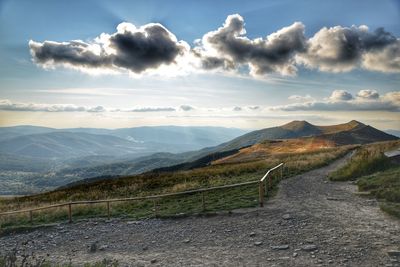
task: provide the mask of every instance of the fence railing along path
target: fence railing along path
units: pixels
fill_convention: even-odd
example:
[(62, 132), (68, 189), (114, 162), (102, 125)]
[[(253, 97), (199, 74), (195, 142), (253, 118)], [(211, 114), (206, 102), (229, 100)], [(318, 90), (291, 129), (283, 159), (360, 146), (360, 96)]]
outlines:
[[(71, 223), (73, 219), (72, 208), (75, 205), (105, 203), (107, 208), (107, 216), (110, 220), (111, 214), (111, 203), (120, 202), (147, 200), (153, 200), (155, 217), (157, 214), (157, 201), (163, 198), (193, 194), (198, 193), (202, 193), (202, 210), (205, 211), (206, 207), (205, 196), (205, 192), (213, 191), (230, 188), (234, 188), (254, 184), (258, 184), (259, 204), (260, 208), (264, 206), (264, 202), (265, 194), (269, 188), (272, 188), (272, 177), (270, 173), (280, 168), (280, 178), (283, 178), (283, 167), (284, 163), (280, 163), (280, 164), (268, 170), (264, 176), (259, 180), (232, 184), (220, 186), (184, 191), (180, 192), (138, 197), (107, 199), (97, 200), (79, 201), (75, 201), (56, 204), (35, 208), (0, 213), (0, 217), (24, 213), (28, 213), (30, 223), (33, 223), (33, 213), (36, 211), (48, 210), (63, 207), (68, 207), (68, 218)], [(266, 181), (268, 177), (268, 184)]]

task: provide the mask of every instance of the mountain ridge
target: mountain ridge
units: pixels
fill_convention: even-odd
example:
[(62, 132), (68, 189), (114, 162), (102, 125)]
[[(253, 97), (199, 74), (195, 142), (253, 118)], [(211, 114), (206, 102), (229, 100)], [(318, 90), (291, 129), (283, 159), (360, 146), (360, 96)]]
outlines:
[[(88, 182), (92, 180), (111, 179), (120, 176), (132, 175), (152, 171), (168, 171), (185, 170), (205, 166), (222, 157), (236, 153), (244, 148), (249, 147), (248, 151), (252, 151), (252, 146), (266, 142), (275, 142), (270, 140), (300, 140), (298, 141), (277, 143), (272, 147), (277, 151), (281, 150), (279, 146), (291, 145), (296, 151), (300, 150), (295, 146), (307, 146), (312, 148), (321, 149), (328, 146), (340, 146), (350, 144), (363, 144), (381, 141), (395, 140), (399, 138), (354, 120), (342, 124), (323, 126), (314, 125), (306, 121), (293, 121), (283, 125), (258, 130), (247, 133), (220, 144), (186, 152), (156, 151), (150, 154), (131, 157), (124, 157), (114, 158), (110, 155), (100, 155), (91, 152), (84, 157), (69, 159), (61, 164), (50, 160), (40, 162), (38, 157), (22, 158), (20, 164), (15, 156), (11, 157), (3, 151), (0, 155), (4, 162), (0, 166), (5, 168), (9, 165), (13, 167), (7, 169), (7, 174), (4, 175), (5, 179), (14, 179), (21, 174), (17, 171), (22, 165), (27, 174), (18, 178), (23, 181), (40, 185), (46, 184), (46, 189), (61, 186), (83, 180)], [(38, 167), (30, 168), (25, 164), (40, 164), (45, 169), (51, 170), (44, 172), (38, 172)], [(0, 178), (0, 187), (6, 188), (2, 183)], [(205, 134), (201, 131), (197, 133), (201, 136)], [(9, 158), (11, 165), (6, 163)], [(129, 142), (125, 138), (123, 142)], [(38, 142), (37, 147), (42, 143)], [(134, 143), (141, 146), (141, 143)], [(266, 152), (266, 156), (271, 155)], [(92, 135), (87, 133), (88, 137)], [(31, 170), (36, 172), (28, 172)]]

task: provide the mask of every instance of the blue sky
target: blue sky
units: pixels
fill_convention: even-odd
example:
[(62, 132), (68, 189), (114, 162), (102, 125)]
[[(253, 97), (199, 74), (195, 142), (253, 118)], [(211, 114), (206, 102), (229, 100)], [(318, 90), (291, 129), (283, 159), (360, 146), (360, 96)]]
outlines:
[[(30, 51), (29, 41), (33, 40), (41, 47), (47, 41), (59, 43), (77, 40), (90, 44), (102, 33), (114, 34), (118, 25), (123, 22), (128, 22), (138, 27), (158, 22), (180, 40), (186, 42), (191, 50), (198, 45), (193, 41), (221, 27), (229, 15), (238, 14), (244, 21), (247, 40), (262, 38), (300, 21), (304, 26), (307, 42), (323, 28), (367, 25), (370, 33), (380, 27), (398, 39), (400, 35), (400, 1), (203, 1), (24, 1), (0, 0), (0, 99), (0, 125), (32, 124), (59, 127), (91, 126), (108, 128), (168, 124), (191, 125), (219, 125), (250, 128), (261, 128), (294, 119), (307, 119), (316, 123), (325, 124), (357, 119), (384, 129), (399, 128), (399, 96), (400, 74), (395, 64), (400, 56), (398, 50), (391, 55), (392, 61), (380, 68), (355, 66), (350, 70), (326, 71), (318, 61), (312, 61), (312, 55), (307, 55), (306, 64), (293, 63), (297, 70), (293, 76), (282, 75), (282, 69), (264, 72), (255, 78), (248, 69), (257, 59), (251, 58), (236, 62), (239, 66), (235, 70), (201, 71), (194, 70), (187, 73), (169, 76), (141, 73), (132, 76), (126, 70), (112, 74), (86, 72), (66, 64), (43, 62)], [(333, 99), (334, 90), (349, 92), (353, 99)], [(176, 112), (156, 111), (161, 107), (172, 107)], [(207, 45), (204, 40), (200, 46), (204, 53), (203, 58), (210, 55), (208, 51), (203, 51)], [(370, 56), (372, 52), (363, 50), (359, 59)], [(377, 91), (379, 98), (360, 95)], [(98, 106), (102, 106), (101, 112), (86, 112)], [(225, 60), (236, 56), (222, 50), (217, 53), (226, 52)], [(138, 112), (134, 110), (151, 108), (153, 112)], [(72, 113), (64, 107), (74, 107)], [(186, 111), (182, 106), (191, 106)]]

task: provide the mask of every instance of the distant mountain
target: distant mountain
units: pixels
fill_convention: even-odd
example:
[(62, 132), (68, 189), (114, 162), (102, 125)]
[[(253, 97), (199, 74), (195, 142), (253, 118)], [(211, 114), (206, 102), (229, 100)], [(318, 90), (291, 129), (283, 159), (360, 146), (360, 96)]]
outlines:
[(44, 133), (48, 133), (56, 130), (56, 129), (44, 127), (34, 126), (25, 125), (21, 126), (5, 127), (0, 127), (0, 141), (6, 140), (12, 138), (23, 135), (38, 134)]
[[(270, 140), (294, 139), (312, 137), (318, 137), (316, 145), (320, 143), (322, 147), (326, 143), (331, 146), (351, 144), (362, 144), (381, 141), (394, 140), (398, 138), (357, 121), (352, 121), (343, 124), (327, 126), (317, 126), (304, 121), (293, 121), (282, 126), (267, 128), (240, 135), (243, 130), (214, 127), (179, 127), (173, 126), (129, 128), (112, 130), (87, 128), (65, 129), (61, 130), (48, 128), (35, 129), (31, 128), (5, 129), (0, 127), (0, 134), (5, 133), (9, 134), (11, 130), (17, 131), (17, 136), (0, 141), (0, 175), (0, 194), (5, 193), (10, 194), (35, 192), (85, 180), (87, 182), (121, 176), (136, 174), (153, 170), (164, 171), (184, 170), (204, 166), (221, 157), (234, 154), (244, 148), (263, 143)], [(21, 129), (30, 134), (18, 133)], [(32, 134), (32, 130), (42, 132)], [(222, 143), (216, 146), (216, 142)], [(197, 150), (204, 146), (208, 147)]]
[[(239, 151), (240, 149), (262, 143), (268, 140), (291, 139), (296, 139), (306, 137), (318, 137), (318, 141), (324, 145), (324, 142), (333, 145), (360, 144), (398, 139), (396, 137), (387, 134), (370, 126), (368, 126), (356, 121), (352, 121), (343, 124), (327, 126), (319, 126), (313, 125), (305, 121), (294, 121), (284, 125), (255, 131), (243, 135), (220, 145), (199, 150), (175, 154), (160, 153), (123, 162), (117, 162), (103, 165), (77, 169), (69, 168), (57, 173), (57, 175), (67, 175), (71, 177), (81, 177), (87, 179), (86, 182), (92, 181), (91, 177), (103, 175), (113, 176), (130, 175), (152, 170), (163, 171), (184, 170), (204, 166), (224, 155), (230, 155)], [(94, 178), (95, 181), (100, 178)]]
[(319, 126), (311, 124), (306, 121), (293, 121), (285, 125), (254, 131), (243, 135), (223, 144), (211, 149), (213, 151), (221, 151), (237, 149), (259, 143), (265, 140), (288, 139), (311, 136), (323, 136), (328, 139), (337, 142), (338, 145), (353, 144), (361, 144), (382, 141), (394, 140), (398, 138), (377, 129), (354, 120), (351, 121), (343, 124), (327, 126)]
[(119, 155), (136, 152), (142, 150), (141, 146), (127, 140), (113, 136), (105, 135), (99, 135), (83, 133), (57, 132), (51, 132), (49, 133), (25, 135), (5, 140), (0, 143), (0, 152), (10, 154), (28, 157), (47, 158), (62, 158), (66, 159), (74, 157), (79, 157), (93, 155)]
[(389, 130), (385, 130), (385, 132), (391, 135), (398, 137), (400, 137), (400, 130), (396, 130), (390, 129)]
[(17, 126), (15, 127), (6, 127), (0, 128), (0, 153), (29, 157), (56, 158), (65, 159), (73, 157), (84, 157), (94, 155), (98, 155), (117, 156), (122, 157), (128, 154), (139, 156), (147, 155), (159, 152), (169, 152), (176, 153), (198, 149), (209, 146), (213, 146), (231, 139), (244, 133), (245, 131), (239, 129), (218, 127), (188, 127), (168, 126), (127, 128), (111, 130), (107, 129), (87, 128), (59, 129), (31, 126)]

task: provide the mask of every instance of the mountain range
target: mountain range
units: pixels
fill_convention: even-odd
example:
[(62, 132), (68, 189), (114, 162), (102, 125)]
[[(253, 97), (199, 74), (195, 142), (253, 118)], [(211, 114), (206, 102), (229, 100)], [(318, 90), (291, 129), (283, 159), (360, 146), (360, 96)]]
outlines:
[(327, 126), (317, 126), (304, 121), (293, 121), (285, 125), (258, 130), (246, 133), (242, 130), (218, 127), (184, 127), (170, 126), (127, 128), (114, 130), (87, 128), (62, 129), (28, 126), (4, 127), (0, 129), (0, 194), (31, 193), (81, 181), (108, 179), (119, 176), (136, 174), (153, 170), (164, 171), (169, 171), (193, 168), (206, 165), (221, 158), (235, 154), (247, 147), (262, 143), (268, 140), (290, 140), (314, 137), (318, 137), (318, 143), (336, 146), (352, 144), (362, 144), (380, 141), (394, 140), (398, 137), (386, 133), (354, 120), (343, 124)]

